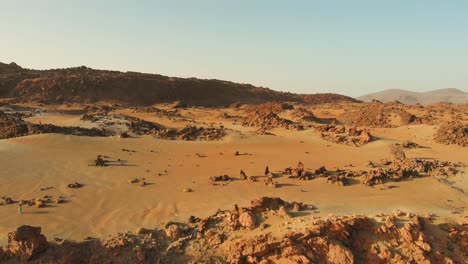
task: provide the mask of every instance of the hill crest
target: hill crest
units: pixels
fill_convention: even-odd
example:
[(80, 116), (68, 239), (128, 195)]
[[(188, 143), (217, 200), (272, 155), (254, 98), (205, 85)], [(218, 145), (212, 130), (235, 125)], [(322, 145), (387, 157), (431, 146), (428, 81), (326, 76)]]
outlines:
[(131, 105), (149, 105), (157, 103), (166, 103), (176, 101), (181, 101), (188, 105), (199, 106), (224, 106), (234, 103), (255, 104), (264, 103), (270, 101), (311, 103), (309, 104), (344, 102), (358, 102), (349, 96), (328, 93), (318, 94), (297, 94), (275, 91), (268, 88), (259, 87), (249, 84), (243, 84), (220, 80), (212, 79), (182, 78), (163, 76), (164, 75), (133, 72), (123, 72), (91, 69), (85, 66), (61, 69), (39, 70), (24, 69), (13, 63), (11, 64), (0, 64), (0, 98), (11, 98), (23, 102), (38, 102), (55, 104), (70, 103), (115, 102)]

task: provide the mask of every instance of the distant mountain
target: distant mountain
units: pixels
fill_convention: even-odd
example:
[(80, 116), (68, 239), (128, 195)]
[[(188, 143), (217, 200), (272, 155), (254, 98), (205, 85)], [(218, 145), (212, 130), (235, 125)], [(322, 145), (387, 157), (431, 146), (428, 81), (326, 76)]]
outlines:
[(80, 67), (62, 69), (40, 70), (25, 69), (14, 63), (6, 64), (0, 63), (0, 98), (11, 98), (21, 102), (28, 102), (32, 101), (55, 104), (70, 103), (117, 102), (130, 105), (149, 105), (157, 103), (164, 103), (179, 101), (192, 106), (225, 106), (233, 103), (256, 104), (271, 101), (284, 102), (288, 101), (315, 104), (321, 103), (358, 102), (354, 99), (343, 95), (327, 93), (317, 94), (299, 94), (280, 92), (266, 88), (220, 80), (170, 77), (156, 74), (99, 70), (92, 69), (84, 66)]
[(468, 104), (468, 93), (454, 88), (447, 88), (443, 89), (434, 90), (426, 92), (414, 92), (405, 90), (397, 89), (391, 89), (369, 94), (364, 96), (359, 97), (356, 99), (363, 101), (368, 102), (374, 99), (384, 102), (397, 101), (407, 104), (417, 104), (417, 103), (425, 105), (428, 104), (442, 102), (447, 102), (457, 104)]

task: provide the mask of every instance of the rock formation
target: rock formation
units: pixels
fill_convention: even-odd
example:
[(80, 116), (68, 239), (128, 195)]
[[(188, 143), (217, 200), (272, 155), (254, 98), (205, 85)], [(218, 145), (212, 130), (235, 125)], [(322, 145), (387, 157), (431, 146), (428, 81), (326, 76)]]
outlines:
[(348, 145), (361, 146), (366, 144), (370, 142), (374, 139), (368, 130), (364, 129), (359, 129), (355, 127), (351, 127), (347, 128), (341, 125), (323, 125), (319, 126), (315, 126), (315, 130), (319, 135), (322, 139), (333, 142), (339, 144), (344, 144)]
[(452, 121), (454, 122), (447, 123), (440, 126), (434, 136), (435, 141), (442, 144), (454, 144), (459, 145), (463, 147), (468, 147), (468, 125), (462, 123), (458, 121)]
[(83, 136), (106, 136), (107, 132), (101, 129), (91, 128), (91, 129), (79, 127), (67, 127), (57, 126), (49, 124), (35, 124), (24, 121), (20, 118), (0, 111), (0, 139), (4, 139), (29, 135), (33, 134), (54, 133), (74, 135)]
[(30, 260), (37, 256), (40, 253), (44, 251), (48, 248), (49, 244), (45, 236), (41, 234), (41, 228), (37, 227), (27, 226), (24, 225), (19, 227), (15, 231), (8, 233), (8, 245), (6, 249), (8, 254), (17, 258), (22, 262)]
[(422, 122), (421, 118), (407, 112), (404, 105), (396, 102), (390, 103), (383, 103), (374, 100), (370, 103), (363, 105), (357, 110), (346, 113), (340, 118), (341, 123), (362, 127), (393, 127), (412, 124), (421, 124)]
[(116, 102), (133, 105), (149, 105), (157, 103), (172, 103), (176, 101), (180, 101), (187, 105), (194, 106), (225, 106), (235, 103), (264, 103), (270, 101), (288, 101), (308, 103), (313, 104), (345, 101), (350, 102), (358, 101), (346, 96), (335, 94), (318, 94), (304, 95), (279, 92), (268, 89), (247, 84), (240, 84), (227, 81), (169, 77), (156, 74), (149, 74), (133, 72), (123, 72), (99, 70), (95, 70), (84, 66), (72, 68), (47, 70), (43, 71), (24, 69), (15, 64), (6, 65), (0, 62), (0, 97), (12, 97), (19, 101), (35, 101), (45, 103), (77, 103)]
[[(255, 229), (274, 228), (264, 224), (265, 218), (277, 217), (289, 219), (294, 216), (288, 210), (311, 210), (307, 206), (295, 203), (289, 203), (278, 198), (264, 197), (251, 202), (251, 206), (244, 208), (235, 206), (233, 210), (219, 211), (215, 214), (203, 219), (193, 217), (186, 223), (167, 223), (163, 228), (151, 229), (139, 228), (136, 233), (120, 233), (103, 240), (89, 239), (79, 242), (57, 240), (48, 243), (38, 227), (23, 226), (9, 234), (8, 245), (0, 250), (0, 261), (7, 264), (28, 261), (32, 263), (183, 263), (189, 262), (198, 263), (364, 263), (464, 263), (468, 257), (468, 226), (461, 224), (448, 223), (434, 224), (431, 219), (411, 214), (405, 216), (401, 213), (381, 217), (376, 219), (363, 216), (352, 216), (332, 217), (314, 220), (306, 220), (303, 228), (282, 232), (256, 232)], [(292, 224), (288, 221), (286, 225)]]

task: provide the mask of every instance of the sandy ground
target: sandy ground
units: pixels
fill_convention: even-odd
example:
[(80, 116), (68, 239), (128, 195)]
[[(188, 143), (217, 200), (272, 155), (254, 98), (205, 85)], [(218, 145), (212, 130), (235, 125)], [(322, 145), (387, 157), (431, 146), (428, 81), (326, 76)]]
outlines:
[[(357, 170), (368, 160), (376, 161), (389, 157), (388, 144), (410, 139), (425, 147), (406, 151), (408, 157), (433, 158), (455, 162), (468, 162), (468, 153), (464, 147), (439, 145), (431, 140), (435, 127), (423, 125), (386, 129), (374, 129), (370, 131), (380, 139), (361, 147), (340, 145), (322, 140), (312, 131), (292, 131), (281, 129), (274, 130), (275, 136), (263, 136), (247, 133), (231, 132), (223, 141), (207, 142), (168, 141), (156, 139), (150, 136), (122, 139), (117, 137), (97, 138), (70, 136), (54, 134), (31, 136), (0, 141), (0, 195), (11, 197), (16, 200), (39, 198), (49, 195), (53, 197), (64, 196), (68, 202), (43, 208), (24, 207), (24, 214), (19, 215), (16, 205), (0, 206), (0, 243), (5, 243), (7, 232), (23, 224), (41, 226), (45, 235), (50, 238), (82, 239), (86, 237), (102, 237), (127, 230), (133, 231), (138, 227), (155, 227), (165, 221), (186, 221), (191, 214), (201, 217), (211, 214), (217, 210), (231, 208), (233, 204), (246, 205), (253, 199), (263, 196), (276, 196), (285, 200), (303, 202), (318, 207), (316, 211), (306, 213), (304, 217), (353, 214), (371, 215), (382, 212), (392, 212), (398, 209), (407, 212), (435, 214), (441, 221), (459, 221), (468, 217), (465, 207), (468, 203), (466, 172), (444, 181), (431, 177), (420, 178), (389, 184), (396, 188), (383, 190), (378, 186), (371, 188), (357, 182), (345, 187), (327, 183), (325, 178), (303, 181), (280, 177), (274, 180), (279, 183), (278, 188), (270, 188), (264, 185), (262, 178), (257, 182), (235, 180), (225, 185), (210, 185), (209, 176), (225, 174), (238, 178), (240, 168), (250, 176), (262, 176), (266, 165), (273, 171), (278, 171), (302, 161), (306, 168), (315, 169), (325, 165), (328, 169), (344, 168), (345, 164), (353, 164)], [(30, 117), (27, 121), (67, 125), (94, 126), (80, 121), (78, 115), (50, 114)], [(255, 130), (224, 120), (215, 120), (220, 112), (202, 115), (202, 108), (183, 111), (184, 117), (197, 116), (197, 123), (220, 122), (229, 128), (244, 132)], [(122, 159), (125, 163), (101, 168), (87, 166), (99, 154), (105, 155), (110, 160)], [(134, 114), (149, 120), (174, 125), (179, 122), (171, 120), (158, 120), (147, 114)], [(149, 185), (144, 187), (129, 183), (129, 179), (145, 177)], [(71, 189), (66, 186), (74, 182), (84, 183), (84, 188)], [(234, 156), (235, 151), (252, 155)], [(182, 188), (191, 188), (194, 192), (184, 193)], [(205, 154), (204, 158), (197, 157), (197, 153)], [(41, 192), (43, 187), (54, 187)], [(134, 150), (135, 152), (122, 151), (122, 149)], [(461, 214), (453, 214), (454, 209)]]

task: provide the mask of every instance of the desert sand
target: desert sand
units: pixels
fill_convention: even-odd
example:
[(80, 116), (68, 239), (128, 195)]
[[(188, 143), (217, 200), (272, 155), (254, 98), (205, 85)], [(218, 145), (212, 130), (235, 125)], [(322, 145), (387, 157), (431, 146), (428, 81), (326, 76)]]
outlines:
[[(24, 207), (24, 214), (20, 215), (15, 205), (0, 206), (0, 231), (2, 243), (6, 243), (6, 233), (20, 225), (42, 226), (45, 236), (79, 240), (88, 237), (102, 237), (126, 230), (134, 230), (140, 226), (152, 228), (169, 221), (184, 221), (192, 215), (203, 217), (208, 216), (218, 209), (230, 208), (233, 204), (246, 205), (255, 198), (267, 196), (314, 205), (317, 209), (311, 214), (322, 217), (359, 214), (371, 216), (380, 213), (389, 213), (398, 210), (420, 214), (431, 213), (437, 215), (437, 221), (454, 222), (466, 221), (468, 215), (465, 209), (468, 201), (467, 192), (466, 168), (462, 167), (458, 175), (444, 179), (429, 176), (415, 179), (388, 183), (393, 187), (384, 190), (379, 186), (368, 187), (360, 183), (359, 178), (353, 179), (349, 186), (328, 185), (325, 178), (319, 178), (308, 181), (301, 181), (283, 176), (276, 178), (277, 188), (268, 188), (263, 182), (263, 173), (266, 166), (273, 172), (278, 172), (301, 161), (307, 169), (314, 170), (324, 165), (329, 170), (342, 169), (352, 163), (354, 170), (365, 169), (365, 162), (391, 159), (388, 144), (410, 140), (424, 147), (405, 151), (408, 158), (427, 158), (455, 162), (468, 162), (468, 154), (463, 146), (437, 144), (431, 137), (437, 127), (430, 125), (411, 125), (392, 128), (373, 128), (369, 131), (378, 139), (360, 147), (337, 144), (324, 140), (311, 130), (298, 131), (276, 128), (270, 131), (276, 135), (259, 135), (254, 133), (255, 128), (246, 127), (217, 117), (223, 112), (240, 112), (230, 109), (187, 108), (179, 113), (191, 121), (176, 121), (156, 116), (150, 113), (135, 113), (127, 108), (115, 111), (172, 127), (181, 127), (194, 122), (198, 124), (222, 123), (228, 130), (227, 135), (221, 141), (195, 141), (163, 140), (147, 135), (130, 138), (108, 137), (86, 137), (56, 134), (44, 134), (0, 140), (0, 163), (2, 167), (0, 174), (0, 194), (18, 200), (27, 200), (46, 196), (63, 197), (66, 203), (50, 205), (44, 208)], [(53, 106), (48, 112), (25, 118), (28, 122), (66, 126), (92, 127), (97, 125), (80, 119), (80, 114), (62, 114)], [(88, 166), (98, 154), (103, 155), (107, 160), (116, 161), (105, 167)], [(233, 181), (213, 185), (209, 179), (212, 175), (225, 175), (232, 177)], [(239, 172), (242, 168), (248, 176), (257, 176), (260, 181), (254, 182), (239, 180)], [(128, 182), (134, 178), (145, 178), (148, 184), (143, 187)], [(68, 184), (74, 182), (85, 184), (81, 189), (66, 188)], [(235, 156), (236, 151), (249, 154)], [(183, 192), (183, 188), (190, 188), (193, 192)], [(40, 191), (47, 186), (52, 188)]]
[(468, 182), (466, 177), (468, 158), (468, 104), (437, 103), (426, 105), (406, 105), (397, 101), (383, 103), (375, 100), (366, 103), (338, 94), (316, 94), (306, 95), (278, 92), (265, 88), (216, 80), (187, 79), (148, 74), (95, 70), (85, 67), (39, 71), (22, 68), (15, 64), (0, 64), (0, 161), (0, 262), (67, 263), (465, 263), (468, 258)]

